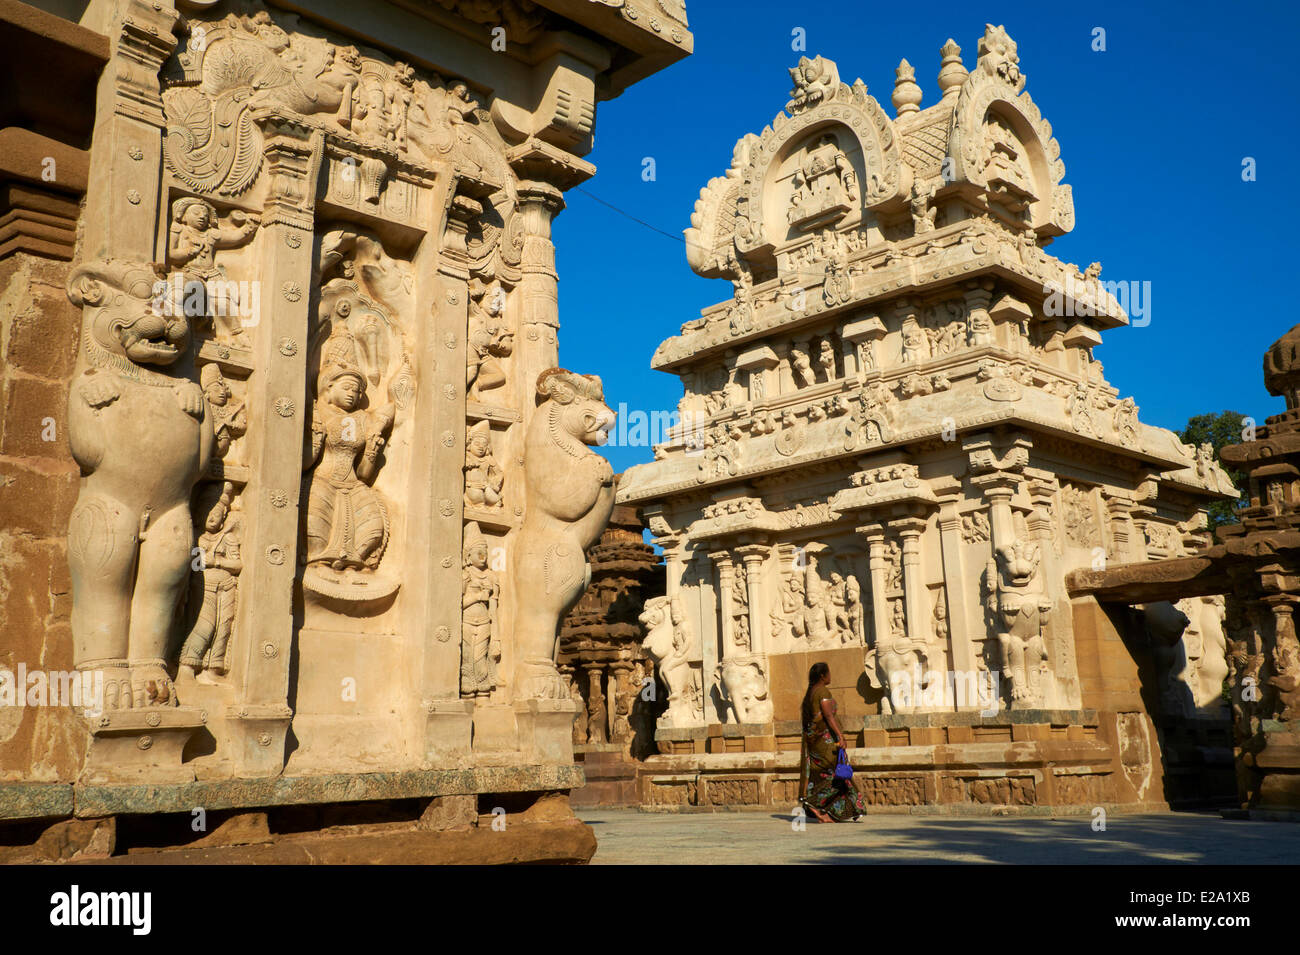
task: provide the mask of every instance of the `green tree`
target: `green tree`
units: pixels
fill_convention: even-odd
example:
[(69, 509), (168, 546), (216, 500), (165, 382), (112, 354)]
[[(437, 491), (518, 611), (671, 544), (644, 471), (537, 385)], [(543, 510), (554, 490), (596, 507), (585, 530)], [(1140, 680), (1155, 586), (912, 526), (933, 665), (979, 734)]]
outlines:
[(1180, 440), (1195, 447), (1208, 442), (1212, 446), (1214, 459), (1227, 473), (1242, 496), (1238, 501), (1214, 501), (1207, 508), (1210, 529), (1237, 522), (1237, 511), (1248, 500), (1245, 473), (1223, 464), (1219, 451), (1226, 445), (1242, 443), (1245, 415), (1229, 410), (1217, 413), (1200, 414), (1189, 418), (1187, 425), (1179, 434)]

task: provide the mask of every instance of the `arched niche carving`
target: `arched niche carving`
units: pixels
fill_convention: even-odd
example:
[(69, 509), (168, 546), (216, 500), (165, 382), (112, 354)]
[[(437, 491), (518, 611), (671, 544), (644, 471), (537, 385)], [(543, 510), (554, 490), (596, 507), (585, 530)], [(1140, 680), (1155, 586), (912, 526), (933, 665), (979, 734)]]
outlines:
[(1025, 222), (1041, 236), (1056, 236), (1071, 230), (1075, 221), (1070, 187), (1061, 183), (1065, 170), (1051, 127), (1024, 88), (1025, 78), (1019, 71), (1015, 45), (1001, 28), (988, 27), (980, 45), (980, 60), (963, 85), (949, 126), (948, 157), (952, 182), (970, 184), (1007, 199), (1012, 210), (1023, 199)]
[[(726, 277), (735, 280), (753, 264), (769, 264), (774, 250), (806, 232), (792, 229), (788, 215), (792, 158), (810, 145), (815, 149), (823, 136), (832, 137), (856, 179), (856, 199), (837, 221), (823, 225), (845, 226), (860, 222), (865, 211), (904, 208), (911, 188), (912, 171), (901, 159), (900, 143), (892, 122), (859, 80), (852, 87), (840, 82), (833, 63), (818, 56), (791, 71), (796, 82), (791, 101), (760, 134), (748, 134), (737, 143), (729, 170), (703, 188), (686, 234), (688, 261), (696, 272), (707, 277)], [(800, 72), (806, 66), (818, 72), (818, 80), (808, 81)]]

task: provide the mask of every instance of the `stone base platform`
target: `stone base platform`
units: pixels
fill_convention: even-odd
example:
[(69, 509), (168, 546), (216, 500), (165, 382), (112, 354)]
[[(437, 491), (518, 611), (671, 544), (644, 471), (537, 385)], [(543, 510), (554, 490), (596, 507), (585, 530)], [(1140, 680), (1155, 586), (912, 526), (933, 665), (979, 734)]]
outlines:
[[(1015, 711), (987, 718), (970, 712), (845, 718), (841, 722), (855, 744), (849, 751), (857, 785), (874, 811), (973, 814), (1088, 812), (1097, 807), (1153, 812), (1168, 809), (1153, 729), (1142, 715), (1072, 711)], [(798, 804), (799, 728), (795, 721), (759, 725), (733, 724), (658, 732), (661, 754), (645, 760), (637, 781), (642, 809), (676, 811), (757, 808), (790, 809)]]
[(595, 851), (595, 834), (572, 814), (567, 792), (584, 784), (582, 770), (574, 765), (543, 765), (247, 779), (156, 785), (72, 785), (0, 783), (0, 863), (85, 862), (116, 864), (310, 863), (475, 864), (527, 862), (586, 863)]
[(574, 745), (575, 757), (583, 768), (586, 784), (583, 788), (573, 791), (570, 797), (571, 804), (576, 808), (607, 807), (629, 807), (639, 805), (638, 774), (642, 767), (641, 762), (630, 758), (622, 744), (589, 744)]
[(1241, 791), (1247, 794), (1247, 802), (1240, 807), (1252, 818), (1300, 821), (1300, 727), (1290, 721), (1265, 720), (1260, 723), (1260, 732), (1249, 741), (1250, 745), (1237, 751), (1238, 772), (1241, 776)]

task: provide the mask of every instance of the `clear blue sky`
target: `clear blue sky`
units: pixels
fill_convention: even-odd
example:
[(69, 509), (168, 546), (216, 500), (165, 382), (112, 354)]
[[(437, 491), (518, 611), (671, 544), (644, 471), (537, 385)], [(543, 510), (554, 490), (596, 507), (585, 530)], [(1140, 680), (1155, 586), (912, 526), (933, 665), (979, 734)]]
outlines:
[[(1151, 324), (1111, 331), (1096, 352), (1112, 385), (1136, 399), (1144, 422), (1179, 430), (1190, 415), (1229, 408), (1260, 419), (1283, 408), (1262, 389), (1262, 350), (1300, 319), (1290, 293), (1300, 258), (1294, 220), (1297, 161), (1296, 42), (1300, 20), (1295, 3), (1113, 3), (866, 3), (687, 0), (696, 53), (598, 108), (593, 178), (581, 188), (670, 236), (634, 222), (574, 189), (555, 225), (560, 281), (560, 362), (571, 370), (602, 375), (608, 404), (646, 411), (674, 408), (682, 393), (679, 379), (648, 368), (656, 345), (706, 306), (731, 296), (730, 283), (697, 277), (686, 264), (682, 236), (700, 188), (727, 168), (736, 139), (766, 126), (789, 98), (792, 29), (805, 28), (808, 54), (835, 59), (845, 83), (860, 76), (891, 117), (894, 69), (903, 56), (913, 64), (928, 106), (938, 100), (939, 48), (950, 35), (960, 44), (966, 68), (973, 68), (985, 21), (1004, 25), (1016, 43), (1028, 90), (1053, 128), (1074, 194), (1077, 228), (1049, 246), (1050, 253), (1082, 266), (1099, 259), (1106, 279), (1152, 282)], [(649, 447), (607, 449), (616, 471), (652, 458)], [(1257, 181), (1242, 181), (1243, 157), (1256, 159)], [(1095, 27), (1105, 29), (1106, 52), (1091, 50)], [(654, 157), (656, 180), (642, 181), (643, 158)]]

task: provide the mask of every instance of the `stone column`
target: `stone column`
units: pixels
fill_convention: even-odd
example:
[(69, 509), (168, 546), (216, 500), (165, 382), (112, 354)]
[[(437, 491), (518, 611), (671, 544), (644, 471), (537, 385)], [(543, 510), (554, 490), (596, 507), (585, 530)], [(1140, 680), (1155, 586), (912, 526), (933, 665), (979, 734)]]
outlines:
[[(942, 503), (938, 519), (944, 579), (944, 590), (948, 614), (949, 636), (953, 669), (962, 672), (974, 672), (978, 670), (977, 659), (978, 652), (972, 641), (969, 629), (970, 609), (968, 602), (969, 588), (962, 557), (962, 544), (961, 521), (955, 497)], [(978, 700), (962, 702), (958, 710), (979, 710)]]
[(609, 714), (608, 704), (602, 688), (603, 665), (598, 663), (585, 663), (584, 668), (587, 672), (589, 690), (588, 695), (588, 742), (600, 744), (607, 742)]
[(762, 570), (764, 561), (768, 553), (768, 548), (764, 545), (746, 545), (736, 549), (745, 566), (748, 604), (748, 616), (750, 640), (750, 652), (757, 655), (766, 653), (766, 630), (767, 616), (762, 611), (763, 604)]
[(883, 526), (879, 524), (871, 524), (856, 528), (858, 534), (864, 538), (867, 544), (870, 575), (870, 590), (874, 636), (871, 645), (876, 647), (882, 638), (890, 633), (889, 607), (886, 596), (887, 588), (888, 561), (886, 557), (885, 538)]
[(733, 611), (734, 564), (730, 552), (724, 550), (710, 553), (710, 558), (714, 561), (717, 571), (718, 588), (720, 653), (723, 658), (732, 655), (735, 651), (732, 616)]
[(141, 0), (129, 0), (117, 5), (121, 13), (102, 27), (89, 21), (85, 24), (108, 34), (113, 43), (113, 54), (100, 75), (89, 174), (93, 187), (87, 190), (78, 258), (83, 261), (109, 258), (166, 261), (168, 201), (160, 188), (163, 137), (166, 125), (160, 93), (159, 72), (178, 42), (173, 33), (178, 17), (173, 4), (158, 4)]
[(1116, 496), (1106, 499), (1106, 504), (1113, 547), (1113, 553), (1109, 559), (1114, 563), (1126, 563), (1136, 559), (1132, 551), (1132, 534), (1133, 530), (1132, 513), (1136, 503), (1130, 498)]
[(927, 522), (918, 516), (897, 520), (893, 525), (901, 537), (905, 612), (909, 637), (914, 644), (921, 643), (929, 645), (933, 642), (932, 613), (929, 603), (928, 592), (922, 573), (920, 542)]
[(322, 137), (301, 124), (269, 118), (262, 122), (267, 180), (270, 184), (258, 238), (260, 313), (252, 333), (254, 370), (247, 381), (247, 407), (262, 410), (263, 426), (248, 429), (249, 481), (241, 497), (245, 524), (239, 592), (236, 651), (230, 668), (238, 699), (227, 724), (236, 741), (229, 749), (242, 774), (265, 776), (279, 773), (284, 763), (284, 741), (291, 715), (287, 700), (294, 623), (293, 584), (298, 565), (299, 519), (306, 500), (301, 498), (303, 436), (311, 416), (306, 366), (312, 285), (314, 277), (313, 244), (314, 204), (323, 145)]
[(522, 300), (520, 330), (514, 350), (515, 376), (521, 387), (526, 427), (534, 403), (531, 399), (532, 389), (540, 373), (558, 364), (558, 280), (555, 261), (555, 247), (551, 238), (552, 221), (564, 207), (563, 193), (556, 186), (540, 180), (524, 179), (518, 184), (518, 205), (516, 214), (522, 217), (523, 245), (520, 268), (522, 275), (516, 293)]
[[(462, 474), (465, 431), (465, 341), (468, 318), (468, 266), (466, 240), (469, 224), (483, 209), (477, 200), (456, 192), (457, 182), (449, 178), (437, 194), (445, 218), (433, 225), (437, 253), (434, 263), (423, 263), (436, 269), (430, 308), (434, 316), (429, 353), (432, 361), (418, 378), (415, 406), (429, 409), (427, 421), (432, 422), (434, 442), (429, 456), (430, 486), (438, 489), (426, 522), (427, 534), (412, 533), (412, 546), (424, 545), (424, 556), (412, 565), (419, 575), (420, 588), (404, 598), (418, 603), (424, 636), (424, 658), (421, 680), (421, 699), (426, 715), (424, 758), (430, 766), (444, 766), (464, 758), (471, 749), (474, 701), (460, 699), (461, 606), (463, 513)], [(502, 671), (508, 665), (503, 646)]]

